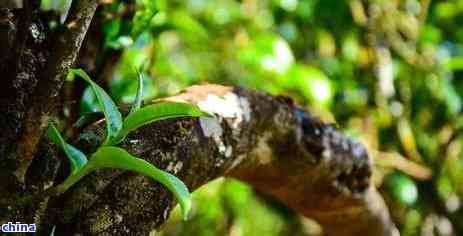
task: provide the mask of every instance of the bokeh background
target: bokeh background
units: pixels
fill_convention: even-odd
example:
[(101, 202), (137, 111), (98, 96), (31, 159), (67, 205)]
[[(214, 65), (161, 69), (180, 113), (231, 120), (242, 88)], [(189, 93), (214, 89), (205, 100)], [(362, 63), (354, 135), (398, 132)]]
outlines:
[[(143, 98), (147, 100), (176, 93), (187, 86), (205, 82), (239, 86), (289, 96), (326, 121), (335, 123), (349, 135), (360, 140), (367, 146), (375, 164), (374, 183), (382, 192), (402, 235), (463, 235), (463, 211), (460, 203), (463, 192), (463, 119), (461, 115), (463, 90), (463, 0), (436, 1), (424, 0), (178, 0), (102, 0), (103, 6), (96, 14), (103, 27), (97, 31), (102, 49), (96, 54), (97, 68), (85, 67), (85, 60), (80, 63), (109, 91), (111, 96), (121, 104), (132, 103), (137, 84), (137, 68), (144, 77)], [(157, 235), (250, 235), (319, 235), (320, 230), (317, 224), (235, 180), (219, 179), (195, 192), (193, 213), (188, 221), (182, 222), (178, 211), (173, 212), (168, 222)], [(91, 91), (84, 87), (77, 100), (80, 114), (95, 111), (97, 107)], [(42, 9), (56, 11), (64, 18), (69, 1), (61, 0), (42, 0)]]

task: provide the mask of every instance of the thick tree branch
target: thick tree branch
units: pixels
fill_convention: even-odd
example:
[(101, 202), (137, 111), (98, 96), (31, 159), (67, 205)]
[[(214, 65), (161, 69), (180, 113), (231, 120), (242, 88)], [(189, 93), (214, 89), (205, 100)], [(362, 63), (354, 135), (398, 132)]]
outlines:
[(20, 138), (16, 153), (17, 167), (15, 174), (20, 181), (24, 181), (24, 175), (31, 162), (34, 155), (43, 130), (46, 126), (51, 114), (56, 110), (56, 99), (58, 96), (69, 67), (73, 64), (77, 56), (86, 33), (98, 4), (98, 0), (79, 0), (73, 2), (62, 30), (58, 35), (54, 43), (50, 57), (31, 98), (31, 103), (26, 114), (26, 119), (24, 123), (24, 130)]
[[(122, 145), (129, 152), (177, 175), (193, 190), (219, 176), (231, 176), (247, 182), (261, 191), (272, 195), (304, 215), (312, 217), (321, 223), (327, 235), (397, 235), (397, 231), (390, 219), (388, 211), (381, 197), (370, 183), (372, 165), (364, 147), (360, 144), (347, 138), (332, 127), (319, 121), (300, 109), (288, 99), (236, 88), (213, 85), (192, 86), (181, 94), (163, 100), (190, 102), (215, 115), (215, 117), (187, 118), (163, 121), (143, 127), (131, 134)], [(47, 231), (54, 224), (62, 234), (77, 233), (96, 235), (146, 235), (165, 221), (174, 203), (171, 194), (159, 184), (137, 174), (114, 170), (101, 170), (87, 177), (59, 199), (51, 199), (42, 230)], [(102, 121), (86, 129), (77, 141), (79, 147), (92, 151), (102, 140)]]
[(16, 144), (21, 134), (24, 118), (31, 96), (39, 78), (39, 74), (44, 69), (49, 53), (49, 44), (47, 27), (40, 18), (34, 14), (36, 1), (28, 1), (24, 9), (0, 9), (0, 73), (1, 77), (0, 96), (0, 127), (2, 127), (2, 132), (0, 138), (0, 224), (5, 222), (5, 216), (20, 215), (21, 210), (10, 211), (10, 204), (26, 194), (24, 186), (19, 183), (13, 174), (16, 164), (15, 154), (17, 145)]

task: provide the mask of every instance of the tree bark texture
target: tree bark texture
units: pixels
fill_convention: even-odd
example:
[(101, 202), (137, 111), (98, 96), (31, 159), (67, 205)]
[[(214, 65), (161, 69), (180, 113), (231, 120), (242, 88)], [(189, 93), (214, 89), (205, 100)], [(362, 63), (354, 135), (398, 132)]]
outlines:
[(25, 115), (24, 127), (19, 139), (16, 155), (16, 169), (15, 174), (20, 182), (24, 182), (25, 175), (34, 155), (41, 136), (44, 129), (47, 125), (50, 118), (56, 111), (56, 100), (60, 92), (69, 68), (74, 63), (98, 5), (97, 0), (80, 0), (78, 1), (73, 1), (67, 18), (60, 32), (57, 32), (57, 36), (51, 47), (52, 53), (49, 58), (43, 72), (40, 73), (40, 80), (31, 96), (31, 102)]

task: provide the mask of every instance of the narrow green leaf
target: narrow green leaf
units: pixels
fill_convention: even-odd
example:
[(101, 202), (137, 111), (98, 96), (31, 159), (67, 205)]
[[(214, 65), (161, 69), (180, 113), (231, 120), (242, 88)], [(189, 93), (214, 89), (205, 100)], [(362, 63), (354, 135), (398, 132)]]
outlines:
[(52, 230), (50, 234), (50, 236), (55, 236), (55, 232), (56, 226), (53, 226)]
[(98, 149), (91, 157), (87, 165), (74, 174), (70, 176), (61, 184), (57, 187), (57, 191), (59, 194), (65, 192), (70, 187), (90, 172), (97, 169), (104, 168), (115, 168), (133, 171), (151, 178), (159, 182), (169, 189), (174, 194), (181, 207), (185, 219), (191, 207), (191, 201), (189, 191), (183, 182), (173, 175), (172, 175), (157, 168), (145, 160), (132, 156), (128, 152), (121, 148), (106, 146)]
[(144, 78), (142, 73), (137, 69), (138, 81), (138, 85), (135, 100), (131, 108), (130, 114), (140, 109), (142, 101), (143, 89), (143, 84)]
[(148, 162), (142, 159), (134, 157), (122, 148), (114, 147), (103, 147), (93, 154), (91, 165), (97, 168), (115, 168), (128, 170), (136, 172), (149, 177), (161, 183), (169, 189), (174, 195), (182, 208), (184, 216), (188, 214), (191, 206), (191, 202), (189, 192), (187, 188), (181, 180), (174, 176), (157, 168)]
[(169, 102), (165, 103), (159, 103), (146, 106), (128, 115), (125, 119), (123, 123), (123, 127), (118, 135), (111, 144), (115, 145), (120, 142), (132, 131), (138, 128), (147, 124), (161, 120), (172, 118), (183, 117), (189, 116), (192, 117), (209, 116), (209, 114), (203, 112), (196, 107), (190, 104), (184, 103), (176, 103)]
[(69, 160), (71, 164), (71, 172), (74, 173), (80, 169), (87, 163), (87, 159), (84, 153), (83, 153), (79, 150), (71, 145), (65, 142), (65, 141), (62, 137), (59, 132), (53, 124), (54, 123), (50, 122), (49, 125), (47, 132), (47, 136), (64, 151)]
[(94, 82), (91, 79), (82, 69), (71, 69), (70, 71), (75, 74), (81, 77), (91, 85), (92, 89), (96, 96), (98, 100), (100, 106), (105, 116), (106, 124), (106, 128), (107, 132), (105, 141), (103, 145), (106, 145), (111, 142), (111, 140), (115, 138), (122, 127), (122, 118), (121, 114), (118, 110), (114, 102), (104, 90)]

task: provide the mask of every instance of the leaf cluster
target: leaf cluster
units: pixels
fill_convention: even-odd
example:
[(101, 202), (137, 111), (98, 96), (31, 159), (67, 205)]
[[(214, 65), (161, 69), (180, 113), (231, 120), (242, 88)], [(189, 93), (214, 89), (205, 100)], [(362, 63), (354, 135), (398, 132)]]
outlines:
[(71, 76), (77, 75), (85, 80), (90, 86), (98, 101), (99, 107), (104, 114), (106, 125), (106, 135), (104, 143), (88, 158), (83, 152), (65, 141), (53, 123), (50, 121), (47, 133), (48, 137), (63, 150), (70, 162), (71, 166), (71, 174), (60, 184), (54, 189), (57, 194), (62, 194), (81, 179), (93, 171), (104, 168), (113, 168), (133, 171), (151, 178), (159, 182), (169, 189), (175, 196), (181, 207), (185, 219), (191, 207), (190, 195), (188, 189), (182, 181), (173, 175), (157, 168), (150, 163), (142, 159), (132, 155), (122, 148), (115, 146), (123, 141), (128, 134), (138, 128), (147, 124), (166, 119), (180, 117), (198, 117), (208, 115), (194, 106), (184, 103), (158, 103), (146, 106), (141, 109), (142, 78), (139, 73), (139, 83), (135, 101), (128, 116), (123, 119), (120, 112), (114, 102), (106, 92), (99, 86), (81, 69), (70, 69)]

